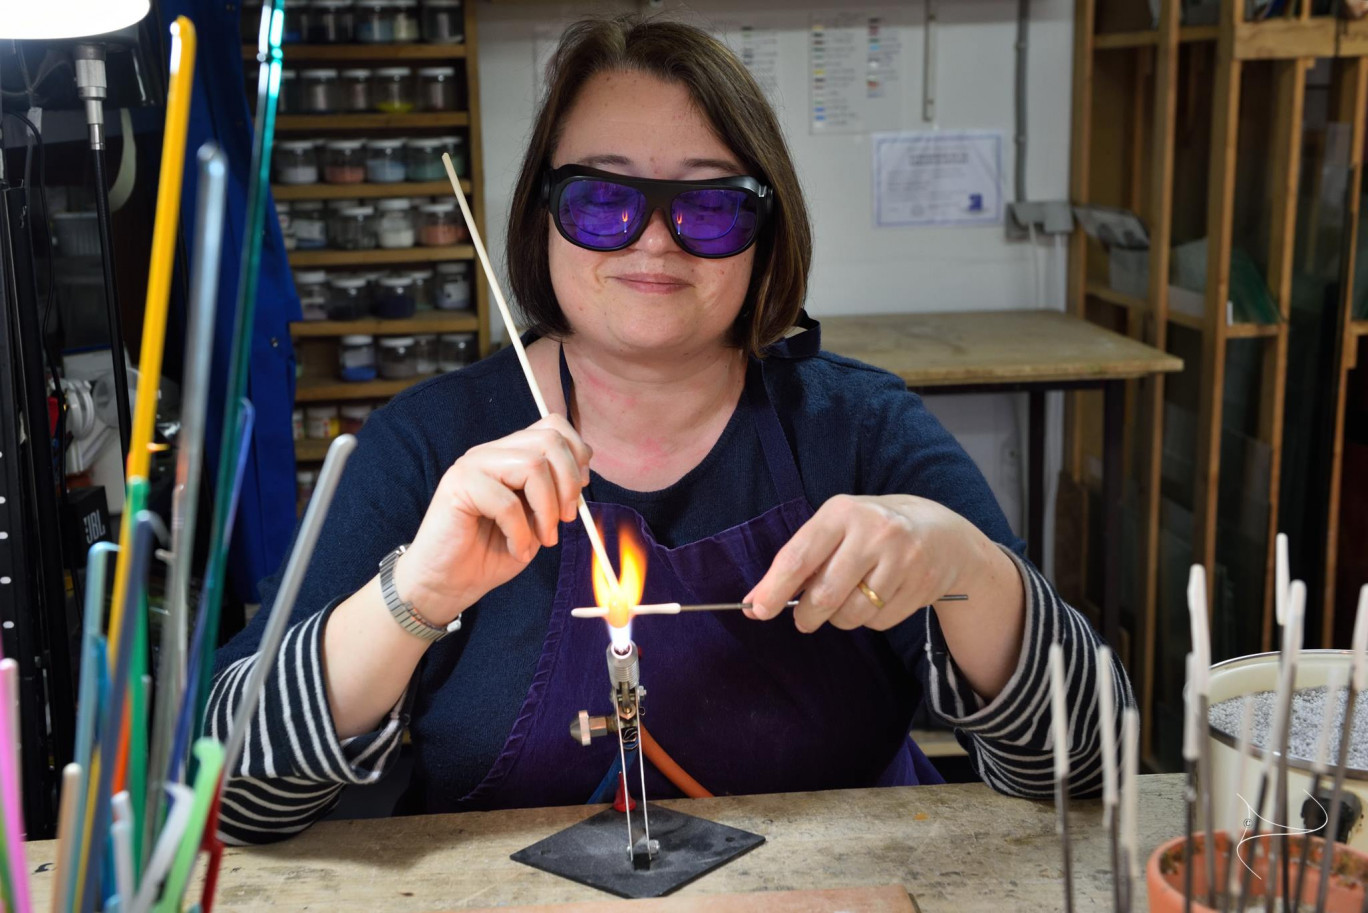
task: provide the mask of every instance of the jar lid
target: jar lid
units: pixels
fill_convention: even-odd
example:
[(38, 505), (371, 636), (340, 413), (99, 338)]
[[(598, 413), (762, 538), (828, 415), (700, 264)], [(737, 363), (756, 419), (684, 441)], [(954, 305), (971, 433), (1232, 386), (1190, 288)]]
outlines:
[(408, 142), (408, 138), (391, 138), (387, 139), (375, 139), (367, 141), (368, 148), (379, 149), (398, 149)]
[(459, 333), (457, 334), (442, 334), (438, 336), (439, 342), (444, 341), (454, 341), (458, 342), (469, 341), (474, 341), (474, 335), (469, 333)]
[(425, 213), (438, 214), (444, 214), (454, 212), (456, 208), (456, 203), (439, 203), (427, 204), (420, 207), (421, 211)]
[(282, 142), (277, 144), (280, 149), (288, 151), (297, 152), (307, 151), (315, 148), (320, 141), (312, 139), (294, 140)]
[(338, 198), (340, 199), (330, 200), (326, 203), (328, 209), (338, 211), (343, 209), (360, 205), (360, 200), (357, 198)]
[(334, 277), (328, 283), (335, 288), (346, 290), (357, 290), (364, 289), (368, 281), (364, 278), (344, 277)]
[(363, 419), (367, 417), (375, 410), (373, 406), (366, 404), (353, 404), (340, 406), (340, 413), (342, 417)]
[(286, 213), (290, 211), (291, 207), (290, 202), (284, 201), (276, 201), (275, 206), (278, 213)]
[(374, 208), (370, 206), (351, 206), (339, 210), (340, 215), (350, 217), (360, 217), (371, 216), (374, 212)]
[(347, 139), (345, 140), (333, 140), (329, 141), (325, 144), (325, 148), (334, 150), (345, 151), (355, 151), (363, 148), (366, 141), (359, 139)]
[(313, 0), (312, 6), (316, 8), (327, 9), (343, 9), (352, 7), (354, 5), (353, 0)]
[(373, 270), (371, 271), (364, 271), (354, 274), (370, 282), (378, 281), (381, 278), (389, 274), (384, 271)]
[(335, 68), (318, 68), (316, 69), (305, 69), (301, 71), (304, 78), (316, 78), (330, 79), (338, 77), (338, 70)]
[(401, 274), (418, 281), (425, 281), (431, 279), (434, 274), (434, 269), (420, 269), (407, 271)]
[(409, 140), (409, 146), (412, 148), (426, 150), (434, 150), (444, 148), (447, 144), (442, 138), (423, 137), (419, 138), (414, 138)]
[(407, 336), (402, 337), (384, 337), (380, 339), (379, 343), (382, 348), (406, 348), (414, 346), (414, 337)]
[(405, 288), (413, 284), (413, 278), (406, 276), (387, 276), (379, 279), (379, 285), (386, 288)]
[(369, 68), (349, 68), (340, 71), (340, 75), (345, 78), (352, 78), (369, 79), (373, 71)]
[(434, 67), (427, 67), (421, 68), (417, 71), (420, 76), (454, 76), (456, 68), (447, 66), (436, 66)]
[(293, 274), (296, 285), (303, 284), (319, 284), (327, 281), (328, 275), (326, 271), (322, 270), (309, 270), (305, 271), (297, 271)]
[[(284, 79), (288, 78), (292, 79), (297, 77), (297, 71), (294, 69), (281, 69), (281, 78)], [(260, 69), (259, 64), (257, 69)]]
[(446, 9), (455, 8), (459, 8), (461, 4), (461, 0), (427, 0), (426, 5), (429, 8), (442, 8)]
[(431, 344), (436, 342), (437, 338), (436, 334), (415, 334), (414, 338), (415, 344)]
[(366, 346), (374, 344), (374, 337), (370, 335), (357, 334), (359, 335), (345, 335), (341, 337), (341, 344), (345, 346)]
[(410, 209), (411, 205), (409, 200), (405, 198), (393, 198), (389, 199), (383, 199), (378, 202), (377, 207), (380, 211), (406, 211)]
[(437, 138), (448, 145), (457, 146), (465, 144), (465, 137), (460, 135), (448, 135)]
[(436, 270), (438, 273), (451, 274), (459, 273), (466, 274), (470, 271), (470, 264), (467, 262), (449, 262), (447, 263), (437, 263)]
[(417, 0), (393, 0), (393, 5), (404, 9), (412, 8), (417, 6)]
[(387, 67), (383, 68), (378, 68), (374, 70), (375, 75), (379, 77), (404, 77), (411, 76), (412, 72), (412, 68), (408, 67)]
[(324, 207), (323, 201), (315, 200), (305, 200), (301, 201), (294, 201), (292, 204), (292, 213), (311, 212), (321, 212)]

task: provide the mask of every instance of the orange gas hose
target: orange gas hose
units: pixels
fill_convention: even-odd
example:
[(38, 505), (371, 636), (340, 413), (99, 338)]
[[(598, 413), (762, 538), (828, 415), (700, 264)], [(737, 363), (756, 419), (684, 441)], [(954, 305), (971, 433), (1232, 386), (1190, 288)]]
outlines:
[(647, 731), (644, 726), (639, 726), (639, 733), (643, 750), (647, 759), (674, 785), (689, 798), (712, 798), (713, 794), (707, 790), (679, 766), (664, 750)]

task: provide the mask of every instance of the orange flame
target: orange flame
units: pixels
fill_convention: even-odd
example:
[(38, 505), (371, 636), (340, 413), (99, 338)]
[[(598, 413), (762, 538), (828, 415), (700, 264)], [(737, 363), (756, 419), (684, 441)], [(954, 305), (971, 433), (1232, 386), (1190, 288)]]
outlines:
[(630, 621), (632, 609), (640, 604), (643, 592), (646, 566), (645, 553), (631, 528), (625, 525), (619, 529), (619, 542), (621, 573), (615, 586), (610, 568), (606, 573), (595, 554), (593, 558), (592, 583), (596, 604), (608, 608), (607, 620), (610, 627), (625, 628)]

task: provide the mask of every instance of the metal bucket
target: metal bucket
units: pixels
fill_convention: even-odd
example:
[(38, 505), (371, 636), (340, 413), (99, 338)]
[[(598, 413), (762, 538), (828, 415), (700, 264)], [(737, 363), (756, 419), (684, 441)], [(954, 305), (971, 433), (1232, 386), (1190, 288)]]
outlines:
[[(1252, 747), (1242, 783), (1235, 783), (1238, 764), (1237, 733), (1227, 734), (1209, 725), (1214, 812), (1218, 830), (1229, 825), (1228, 809), (1237, 792), (1253, 807), (1258, 795), (1258, 777), (1262, 767), (1262, 751)], [(1210, 676), (1210, 703), (1214, 705), (1223, 701), (1262, 691), (1276, 691), (1279, 653), (1262, 653), (1232, 659), (1213, 665)], [(1275, 792), (1271, 789), (1265, 805), (1263, 832), (1268, 833), (1268, 820), (1289, 821), (1294, 828), (1303, 828), (1301, 810), (1311, 788), (1311, 761), (1289, 756), (1288, 763), (1288, 803), (1292, 813), (1280, 812), (1275, 815)], [(1324, 686), (1332, 669), (1339, 668), (1347, 671), (1350, 663), (1350, 650), (1305, 650), (1300, 653), (1294, 688), (1301, 689)], [(1357, 794), (1362, 807), (1368, 810), (1368, 770), (1350, 768), (1346, 771), (1345, 790)], [(1349, 845), (1361, 851), (1368, 851), (1368, 831), (1361, 814), (1349, 830)], [(1331, 777), (1325, 777), (1321, 790), (1329, 791)], [(1359, 700), (1368, 700), (1367, 692)]]

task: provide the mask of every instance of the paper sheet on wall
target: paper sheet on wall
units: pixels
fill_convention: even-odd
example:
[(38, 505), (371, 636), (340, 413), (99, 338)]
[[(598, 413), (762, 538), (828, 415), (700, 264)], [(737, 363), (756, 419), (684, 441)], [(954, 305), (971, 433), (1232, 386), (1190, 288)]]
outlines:
[(729, 46), (751, 73), (773, 106), (782, 107), (779, 85), (780, 43), (778, 29), (760, 17), (752, 17), (742, 20), (717, 20), (713, 22), (713, 34)]
[(813, 12), (810, 19), (809, 42), (810, 129), (813, 134), (836, 133), (859, 133), (897, 128), (901, 122), (903, 99), (904, 47), (900, 29), (881, 16), (840, 11)]
[(1002, 155), (1004, 135), (1001, 131), (925, 131), (882, 133), (872, 136), (874, 209), (876, 227), (930, 226), (969, 226), (1001, 223), (1003, 216), (1002, 181)]

